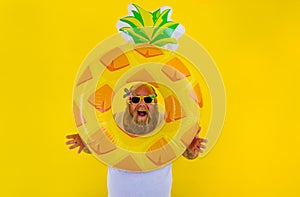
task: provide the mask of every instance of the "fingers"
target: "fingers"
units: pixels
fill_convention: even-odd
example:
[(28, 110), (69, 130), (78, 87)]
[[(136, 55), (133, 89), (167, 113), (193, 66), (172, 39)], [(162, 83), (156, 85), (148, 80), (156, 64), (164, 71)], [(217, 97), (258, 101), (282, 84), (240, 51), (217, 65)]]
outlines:
[(197, 140), (201, 143), (207, 143), (209, 141), (207, 139), (201, 138), (197, 138)]
[(197, 138), (199, 139), (196, 139), (195, 145), (199, 148), (204, 148), (205, 150), (206, 146), (202, 144), (204, 143), (207, 143), (208, 141), (207, 140), (202, 138)]
[[(207, 147), (203, 144), (201, 143), (207, 143), (208, 141), (206, 139), (202, 138), (200, 138), (196, 135), (193, 140), (189, 147), (186, 150), (183, 155), (187, 158), (190, 159), (194, 159), (198, 157), (199, 153), (203, 153), (205, 148)], [(200, 129), (199, 127), (199, 133), (200, 131), (201, 127)]]
[(197, 155), (199, 152), (202, 153), (205, 151), (203, 150), (207, 148), (206, 147), (204, 144), (201, 143), (206, 143), (207, 141), (208, 140), (201, 138), (197, 138), (199, 139), (195, 139), (190, 146), (189, 149), (194, 155)]
[(194, 138), (190, 146), (195, 147), (195, 146), (199, 146), (199, 148), (202, 143), (206, 143), (208, 141), (206, 139), (200, 138)]
[(197, 146), (197, 150), (201, 153), (203, 153), (204, 152), (203, 148), (204, 149), (207, 147), (204, 145), (199, 145), (201, 146)]
[(85, 146), (85, 145), (79, 135), (80, 134), (73, 134), (71, 135), (67, 135), (66, 138), (68, 139), (72, 139), (68, 141), (67, 140), (66, 145), (72, 145), (69, 148), (70, 150), (79, 147), (78, 152), (79, 155), (83, 150)]
[(74, 140), (69, 140), (71, 141), (67, 141), (66, 144), (67, 145), (71, 144), (75, 144), (77, 142)]
[(75, 143), (75, 144), (69, 147), (70, 150), (78, 147), (80, 145), (78, 144)]
[(206, 147), (206, 146), (202, 144), (198, 144), (195, 146), (199, 149), (202, 149), (200, 148), (205, 149)]
[(72, 139), (74, 140), (70, 140), (66, 142), (67, 145), (74, 144), (78, 144), (79, 145), (83, 144), (81, 140), (77, 139)]
[(203, 153), (203, 150), (199, 148), (195, 148), (193, 149), (189, 149), (190, 154), (194, 157), (196, 157), (200, 154), (198, 153)]
[(72, 145), (68, 148), (71, 149), (73, 149), (79, 146), (80, 144), (78, 140), (79, 135), (77, 134), (73, 134), (71, 135), (67, 135), (66, 138), (68, 139), (72, 139), (68, 141), (64, 144), (68, 145)]
[(69, 139), (74, 139), (78, 137), (78, 134), (73, 134), (71, 135), (67, 135), (66, 138)]
[(84, 148), (84, 145), (82, 145), (79, 147), (78, 154), (80, 154)]

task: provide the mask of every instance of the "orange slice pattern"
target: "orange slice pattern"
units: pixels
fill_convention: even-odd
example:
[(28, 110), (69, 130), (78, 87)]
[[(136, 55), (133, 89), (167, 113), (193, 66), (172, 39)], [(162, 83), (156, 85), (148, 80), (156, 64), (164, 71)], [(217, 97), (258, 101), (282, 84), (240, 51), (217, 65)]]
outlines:
[(149, 44), (144, 44), (146, 45), (140, 45), (135, 47), (134, 50), (138, 52), (140, 54), (146, 58), (153, 57), (161, 55), (163, 55), (163, 51), (158, 48), (154, 46)]
[(185, 117), (185, 114), (176, 96), (175, 95), (171, 95), (166, 98), (165, 99), (166, 118), (166, 122), (173, 122), (177, 120), (181, 119)]
[(142, 171), (142, 170), (131, 156), (128, 156), (122, 160), (113, 167), (117, 168), (124, 169), (124, 168), (130, 170), (128, 171), (133, 171), (137, 172)]
[(112, 89), (109, 85), (105, 84), (100, 88), (93, 94), (89, 97), (89, 103), (93, 105), (97, 110), (101, 112), (105, 112), (111, 108), (111, 100), (114, 93)]
[(125, 81), (128, 83), (137, 81), (148, 82), (155, 82), (155, 80), (148, 71), (145, 70), (147, 69), (143, 69), (139, 71), (134, 74), (129, 78)]
[(167, 65), (162, 68), (162, 72), (171, 80), (173, 81), (177, 81), (185, 78), (191, 75), (190, 74), (189, 70), (186, 67), (179, 59), (175, 57), (176, 58), (171, 59), (167, 64)]
[(92, 150), (98, 155), (105, 154), (112, 151), (116, 149), (116, 147), (114, 143), (109, 139), (112, 137), (107, 136), (107, 133), (105, 129), (104, 128), (100, 128), (100, 130), (99, 130), (89, 137), (87, 143)]
[(86, 121), (84, 117), (82, 115), (78, 106), (75, 102), (74, 100), (73, 105), (73, 110), (75, 121), (76, 127), (79, 127), (86, 123)]
[(117, 70), (130, 65), (129, 61), (127, 57), (120, 48), (116, 48), (110, 51), (103, 56), (101, 57), (100, 62), (106, 66), (108, 70), (113, 71)]
[(86, 82), (92, 79), (93, 78), (90, 68), (91, 67), (87, 67), (86, 69), (82, 74), (78, 81), (77, 86), (81, 85), (81, 84)]
[(203, 106), (203, 99), (201, 90), (199, 84), (196, 84), (193, 89), (195, 90), (193, 91), (191, 91), (190, 95), (191, 97), (199, 106), (201, 109)]
[(152, 145), (151, 146), (148, 150), (148, 152), (156, 150), (161, 148), (167, 144), (168, 143), (163, 136), (162, 138), (157, 141)]
[(176, 158), (176, 154), (173, 149), (168, 143), (167, 145), (166, 145), (160, 148), (164, 151), (158, 150), (157, 150), (149, 152), (146, 153), (146, 157), (153, 163), (158, 166), (159, 166), (163, 165), (172, 160)]

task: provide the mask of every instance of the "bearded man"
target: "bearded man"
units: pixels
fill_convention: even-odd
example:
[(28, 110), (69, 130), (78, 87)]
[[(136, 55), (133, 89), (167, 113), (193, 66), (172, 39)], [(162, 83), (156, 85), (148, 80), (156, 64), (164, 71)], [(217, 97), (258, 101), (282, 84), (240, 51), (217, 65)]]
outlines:
[[(148, 172), (130, 172), (110, 167), (108, 167), (107, 184), (109, 197), (139, 196), (148, 197), (168, 197), (171, 195), (172, 177), (172, 163), (159, 169)], [(157, 95), (153, 87), (147, 84), (138, 84), (133, 86), (128, 93), (128, 103), (125, 112), (115, 114), (115, 120), (119, 126), (126, 132), (131, 135), (135, 135), (139, 136), (148, 134), (154, 130), (164, 118), (162, 114), (158, 112)], [(206, 140), (198, 137), (199, 130), (190, 145), (182, 155), (188, 159), (193, 159), (198, 156), (199, 152), (203, 152), (203, 149), (206, 148), (202, 143), (208, 142)], [(87, 148), (78, 134), (66, 136), (71, 140), (66, 143), (71, 144), (70, 149), (80, 147), (78, 153)]]
[(163, 118), (163, 114), (159, 113), (157, 101), (157, 95), (153, 87), (146, 84), (139, 84), (130, 88), (130, 92), (128, 96), (127, 105), (126, 109), (124, 113), (119, 113), (115, 115), (115, 120), (122, 129), (127, 132), (134, 135), (144, 135), (149, 133), (153, 131), (159, 124)]

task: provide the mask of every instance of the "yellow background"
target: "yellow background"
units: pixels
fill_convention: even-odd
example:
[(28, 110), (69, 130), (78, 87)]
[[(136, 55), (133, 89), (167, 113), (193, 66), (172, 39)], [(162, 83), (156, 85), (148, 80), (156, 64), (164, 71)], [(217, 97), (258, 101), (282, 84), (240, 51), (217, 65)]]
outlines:
[[(216, 146), (205, 158), (189, 161), (181, 158), (173, 164), (173, 197), (192, 196), (210, 197), (229, 196), (300, 196), (299, 143), (300, 139), (299, 112), (299, 91), (300, 1), (253, 0), (249, 1), (217, 0), (152, 1), (134, 1), (149, 11), (167, 4), (173, 8), (172, 18), (185, 26), (186, 32), (202, 44), (213, 57), (223, 77), (227, 95), (227, 113), (224, 128)], [(117, 32), (115, 26), (118, 19), (127, 14), (127, 6), (131, 1), (120, 0), (104, 1), (36, 1), (27, 1), (1, 0), (0, 5), (0, 54), (1, 70), (0, 75), (1, 105), (0, 132), (1, 146), (0, 195), (5, 197), (16, 196), (86, 196), (91, 197), (106, 196), (106, 176), (107, 168), (93, 157), (85, 154), (78, 155), (75, 151), (69, 151), (65, 143), (65, 135), (76, 131), (72, 113), (72, 96), (73, 84), (80, 65), (86, 55), (100, 41)]]

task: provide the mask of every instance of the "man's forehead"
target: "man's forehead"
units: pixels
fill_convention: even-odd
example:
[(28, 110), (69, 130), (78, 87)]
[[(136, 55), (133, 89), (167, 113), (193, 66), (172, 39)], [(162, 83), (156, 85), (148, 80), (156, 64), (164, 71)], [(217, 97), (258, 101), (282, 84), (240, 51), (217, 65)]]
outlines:
[(135, 94), (138, 95), (144, 96), (149, 95), (153, 95), (154, 93), (154, 92), (151, 86), (145, 85), (141, 85), (137, 87), (134, 91)]

